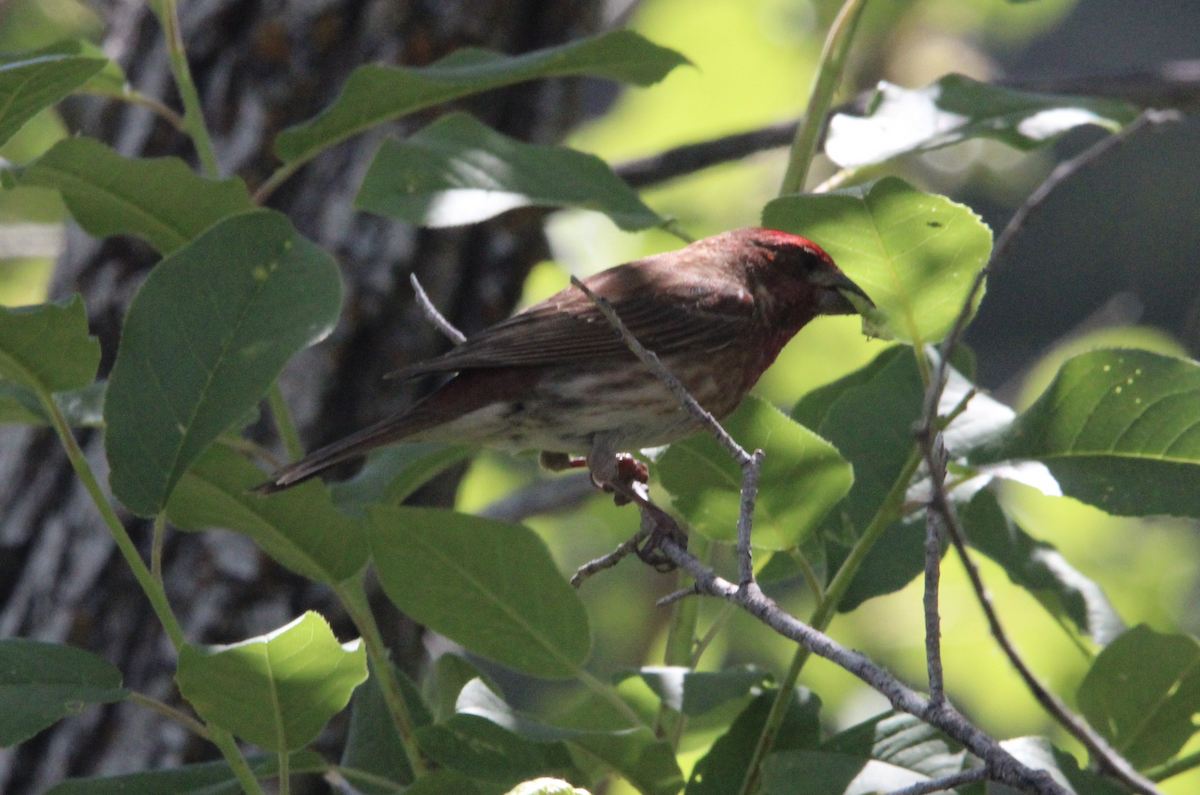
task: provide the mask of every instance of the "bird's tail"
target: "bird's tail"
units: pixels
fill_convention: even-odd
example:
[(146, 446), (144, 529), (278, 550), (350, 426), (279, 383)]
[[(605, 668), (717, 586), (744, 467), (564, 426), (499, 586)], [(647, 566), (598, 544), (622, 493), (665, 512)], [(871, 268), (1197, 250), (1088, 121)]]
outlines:
[(424, 414), (410, 411), (397, 416), (392, 416), (315, 451), (301, 459), (278, 470), (265, 482), (250, 490), (264, 496), (284, 490), (314, 477), (340, 463), (362, 456), (376, 448), (403, 439), (432, 425)]

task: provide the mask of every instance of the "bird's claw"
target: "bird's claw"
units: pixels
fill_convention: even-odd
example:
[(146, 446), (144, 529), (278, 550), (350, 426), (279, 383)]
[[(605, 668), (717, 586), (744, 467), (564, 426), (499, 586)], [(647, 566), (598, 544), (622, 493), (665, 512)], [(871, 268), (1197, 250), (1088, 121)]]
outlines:
[(644, 530), (648, 531), (645, 540), (636, 549), (639, 558), (660, 573), (668, 573), (676, 569), (676, 564), (662, 550), (663, 542), (670, 541), (683, 550), (688, 548), (688, 535), (670, 515), (656, 506), (646, 503), (641, 505), (642, 511), (642, 525)]

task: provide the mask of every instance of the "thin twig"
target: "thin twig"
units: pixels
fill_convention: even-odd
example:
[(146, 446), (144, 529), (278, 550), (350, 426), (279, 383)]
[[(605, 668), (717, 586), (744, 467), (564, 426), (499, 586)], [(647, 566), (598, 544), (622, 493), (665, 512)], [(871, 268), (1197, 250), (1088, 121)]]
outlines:
[(938, 440), (943, 426), (938, 417), (938, 410), (949, 373), (949, 360), (960, 340), (985, 279), (1004, 255), (1027, 219), (1060, 184), (1146, 126), (1181, 120), (1178, 112), (1146, 110), (1122, 130), (1100, 141), (1077, 156), (1059, 164), (1014, 214), (998, 239), (987, 264), (977, 275), (949, 334), (942, 344), (934, 374), (927, 388), (922, 415), (914, 430), (931, 476), (932, 491), (928, 511), (940, 514), (945, 529), (960, 556), (978, 600), (983, 608), (993, 636), (1040, 705), (1064, 728), (1087, 748), (1102, 770), (1136, 792), (1146, 795), (1158, 795), (1157, 789), (1080, 718), (1072, 713), (1063, 702), (1041, 684), (1016, 649), (1004, 628), (978, 571), (967, 550), (961, 525), (945, 486), (945, 453)]
[(642, 542), (649, 535), (648, 531), (643, 529), (627, 540), (623, 542), (612, 552), (591, 561), (578, 568), (570, 581), (571, 585), (578, 589), (586, 579), (601, 571), (615, 566), (622, 559), (630, 554), (635, 553)]
[[(940, 641), (940, 618), (938, 609), (941, 556), (941, 513), (933, 509), (932, 504), (927, 511), (926, 522), (924, 603), (928, 681), (931, 703), (940, 704), (945, 700), (943, 672)], [(935, 483), (933, 494), (945, 494), (944, 484), (946, 452), (940, 432), (935, 438), (934, 444), (936, 448), (932, 457), (939, 460), (940, 466), (930, 468), (930, 477)]]
[(667, 538), (661, 545), (662, 552), (696, 580), (697, 591), (702, 594), (718, 597), (742, 608), (779, 634), (803, 645), (814, 653), (836, 664), (857, 677), (885, 696), (897, 710), (915, 716), (946, 733), (983, 761), (987, 768), (987, 778), (1037, 795), (1066, 795), (1066, 791), (1045, 772), (1032, 770), (1017, 760), (996, 741), (968, 721), (948, 704), (936, 704), (905, 685), (861, 653), (849, 649), (785, 612), (754, 583), (739, 587), (718, 576), (695, 557)]
[(887, 793), (887, 795), (927, 795), (931, 793), (950, 790), (956, 787), (986, 779), (987, 775), (987, 768), (973, 768), (961, 772), (940, 778), (918, 783), (905, 788)]
[(151, 710), (179, 724), (204, 739), (211, 739), (211, 733), (208, 727), (189, 715), (156, 699), (135, 691), (130, 691), (126, 698), (130, 702)]
[(655, 603), (657, 607), (665, 607), (690, 596), (701, 595), (695, 584), (691, 586), (677, 590), (661, 598)]
[(411, 273), (410, 281), (423, 314), (432, 324), (456, 345), (461, 345), (467, 340), (466, 336), (448, 321), (435, 307), (421, 285), (415, 273)]

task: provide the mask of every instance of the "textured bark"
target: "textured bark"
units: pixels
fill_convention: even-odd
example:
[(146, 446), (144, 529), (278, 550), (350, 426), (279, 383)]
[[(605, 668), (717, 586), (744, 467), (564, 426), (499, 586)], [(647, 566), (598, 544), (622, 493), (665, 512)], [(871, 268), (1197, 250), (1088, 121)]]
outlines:
[[(510, 313), (529, 267), (545, 254), (538, 213), (513, 213), (486, 225), (434, 234), (353, 212), (351, 198), (382, 135), (423, 125), (435, 114), (425, 114), (351, 140), (313, 162), (280, 189), (269, 202), (340, 261), (348, 293), (342, 321), (330, 340), (300, 355), (283, 377), (285, 392), (310, 447), (362, 426), (412, 398), (420, 383), (404, 387), (381, 381), (382, 374), (447, 346), (414, 307), (407, 275), (414, 270), (446, 317), (468, 333)], [(270, 142), (278, 130), (310, 116), (330, 102), (351, 68), (371, 60), (420, 66), (467, 44), (516, 54), (595, 32), (600, 0), (341, 0), (253, 2), (249, 0), (192, 0), (181, 4), (186, 43), (224, 174), (240, 173), (253, 188), (273, 170)], [(18, 636), (86, 646), (118, 665), (133, 689), (170, 702), (179, 701), (171, 678), (175, 655), (56, 442), (48, 432), (12, 426), (0, 430), (0, 637)], [(326, 613), (343, 639), (356, 635), (325, 592), (263, 558), (245, 539), (228, 533), (171, 534), (163, 563), (169, 594), (190, 642), (228, 642), (276, 628), (309, 607)], [(0, 752), (0, 792), (39, 792), (65, 776), (109, 774), (162, 767), (213, 755), (210, 748), (144, 710), (122, 705), (70, 718), (16, 749)], [(104, 351), (102, 375), (112, 366), (124, 308), (158, 255), (128, 238), (95, 241), (75, 231), (52, 284), (53, 295), (82, 292)], [(579, 116), (578, 81), (555, 81), (492, 91), (463, 105), (508, 135), (535, 141), (555, 141)], [(159, 27), (141, 0), (103, 0), (100, 10), (109, 24), (104, 46), (125, 68), (134, 86), (177, 107)], [(125, 155), (194, 157), (189, 142), (140, 108), (88, 100), (72, 103), (65, 112), (71, 129), (106, 140)], [(412, 671), (420, 665), (420, 633), (393, 612), (383, 619), (398, 660)], [(88, 431), (79, 436), (102, 482), (107, 476), (100, 434)], [(125, 515), (126, 524), (144, 549), (148, 544), (149, 526)], [(427, 499), (450, 499), (446, 486)]]

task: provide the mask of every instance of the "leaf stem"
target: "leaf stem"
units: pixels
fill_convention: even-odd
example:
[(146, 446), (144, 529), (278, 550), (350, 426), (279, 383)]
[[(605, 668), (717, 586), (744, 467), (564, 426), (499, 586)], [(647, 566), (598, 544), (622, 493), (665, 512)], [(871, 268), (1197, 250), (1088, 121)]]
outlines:
[(238, 747), (231, 733), (218, 727), (209, 725), (211, 740), (220, 750), (246, 795), (266, 795)]
[(135, 691), (130, 691), (126, 700), (153, 711), (183, 726), (195, 734), (207, 740), (212, 740), (212, 735), (209, 727), (187, 714), (167, 704)]
[(179, 21), (177, 0), (152, 0), (151, 5), (163, 28), (172, 71), (184, 108), (183, 125), (193, 142), (204, 174), (215, 179), (219, 174), (218, 165), (210, 136), (204, 121), (202, 109), (197, 90), (193, 81), (188, 63)]
[(1188, 755), (1163, 764), (1145, 771), (1146, 777), (1155, 782), (1160, 782), (1200, 766), (1200, 750)]
[(840, 81), (857, 25), (867, 0), (846, 0), (831, 26), (825, 42), (806, 111), (793, 140), (787, 170), (780, 191), (780, 196), (802, 192), (816, 151), (822, 127)]
[(426, 769), (416, 741), (413, 720), (401, 692), (399, 683), (392, 666), (387, 648), (370, 607), (368, 598), (363, 584), (363, 572), (335, 586), (335, 591), (361, 634), (373, 670), (378, 679), (383, 698), (404, 750), (410, 766), (418, 778)]
[(268, 391), (268, 399), (278, 432), (287, 450), (291, 460), (297, 460), (304, 456), (304, 448), (289, 408), (284, 398), (277, 378)]
[(162, 560), (165, 532), (165, 512), (161, 512), (154, 518), (152, 533), (151, 556), (151, 575), (158, 584), (163, 588), (162, 567)]
[(177, 650), (185, 644), (183, 632), (170, 606), (162, 583), (156, 579), (141, 557), (134, 543), (104, 493), (59, 407), (47, 394), (38, 392), (44, 411), (49, 418), (65, 449), (73, 468), (92, 498), (121, 552), (163, 626), (173, 646)]
[[(809, 626), (821, 632), (825, 632), (835, 613), (838, 605), (874, 544), (897, 515), (911, 480), (922, 460), (920, 449), (914, 445), (908, 459), (886, 497), (821, 598), (809, 621)], [(765, 723), (740, 792), (741, 795), (751, 795), (757, 787), (762, 762), (773, 747), (800, 673), (810, 654), (808, 647), (802, 645), (797, 648), (790, 667), (781, 684)]]

